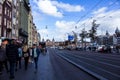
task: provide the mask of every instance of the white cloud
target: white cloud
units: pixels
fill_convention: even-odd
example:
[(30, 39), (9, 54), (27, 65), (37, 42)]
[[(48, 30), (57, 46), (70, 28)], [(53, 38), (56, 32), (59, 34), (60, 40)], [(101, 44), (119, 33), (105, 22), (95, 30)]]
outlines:
[(47, 29), (41, 29), (37, 31), (40, 33), (43, 34), (49, 34), (49, 33)]
[(63, 11), (72, 12), (79, 12), (85, 10), (84, 7), (83, 7), (79, 5), (72, 5), (67, 3), (57, 2), (59, 1), (45, 0), (35, 0), (32, 2), (36, 3), (39, 8), (42, 12), (55, 17), (61, 17), (59, 18), (63, 17)]
[[(92, 23), (92, 22), (95, 18), (96, 22), (96, 24), (100, 24), (99, 28), (98, 26), (97, 34), (99, 35), (103, 34), (101, 35), (105, 35), (105, 32), (108, 31), (111, 35), (114, 34), (116, 28), (117, 26), (120, 30), (120, 17), (119, 13), (120, 15), (120, 10), (115, 10), (107, 12), (103, 11), (102, 10), (104, 8), (97, 10), (97, 11), (101, 10), (102, 11), (99, 13), (97, 13), (92, 16), (95, 16), (90, 19), (88, 18), (83, 21), (80, 21), (77, 25), (76, 22), (72, 21), (56, 21), (55, 26), (56, 24), (57, 30), (57, 36), (56, 36), (58, 40), (62, 38), (62, 40), (67, 39), (67, 33), (72, 33), (72, 31), (74, 31), (78, 33), (80, 33), (83, 28), (85, 28), (87, 31), (91, 29)], [(78, 27), (77, 30), (75, 30), (75, 25), (79, 26)]]
[(83, 8), (85, 7), (83, 7), (79, 5), (71, 5), (67, 3), (58, 2), (56, 1), (52, 1), (53, 4), (60, 8), (61, 8), (66, 11), (71, 12), (79, 12), (85, 9)]
[[(100, 14), (104, 14), (104, 17), (100, 18), (97, 19), (98, 16), (97, 15), (95, 16), (97, 21), (100, 25), (99, 29), (98, 27), (100, 33), (100, 29), (102, 33), (103, 31), (105, 33), (106, 29), (107, 30), (112, 34), (113, 34), (117, 26), (118, 27), (119, 27), (120, 30), (120, 17), (119, 13), (120, 15), (120, 10), (115, 10), (117, 11), (111, 11), (102, 13)], [(100, 15), (99, 13), (98, 15)]]
[(98, 10), (93, 12), (93, 14), (99, 14), (105, 12), (107, 9), (107, 7), (105, 7), (98, 9)]
[(71, 21), (56, 21), (55, 26), (56, 24), (56, 32), (58, 33), (56, 37), (57, 40), (63, 40), (61, 41), (66, 40), (67, 40), (68, 32), (70, 34), (74, 34), (71, 32), (75, 30), (75, 23), (77, 22)]
[(52, 4), (50, 0), (39, 0), (37, 4), (38, 4), (39, 9), (43, 12), (49, 15), (57, 17), (63, 17), (63, 14), (62, 13), (58, 11), (57, 7)]
[(57, 28), (66, 30), (69, 29), (74, 28), (72, 27), (76, 24), (75, 23), (74, 21), (69, 22), (65, 21), (56, 21), (55, 26), (56, 24)]

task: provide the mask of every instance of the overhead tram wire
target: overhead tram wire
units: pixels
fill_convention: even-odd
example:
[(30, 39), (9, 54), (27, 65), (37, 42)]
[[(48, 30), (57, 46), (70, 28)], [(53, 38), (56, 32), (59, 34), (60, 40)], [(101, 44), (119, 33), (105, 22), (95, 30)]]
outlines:
[[(114, 2), (110, 5), (106, 6), (109, 8), (115, 6), (117, 5), (113, 5), (117, 3), (116, 2), (120, 1), (120, 0), (115, 0), (115, 2)], [(115, 12), (111, 13), (110, 13), (106, 16), (99, 17), (96, 19), (106, 18), (107, 17), (111, 17), (109, 16)], [(118, 11), (120, 8), (120, 7), (118, 7)]]
[[(103, 0), (101, 0), (95, 5), (84, 15), (76, 22), (76, 24), (79, 23), (82, 18), (86, 17), (90, 11), (96, 8)], [(106, 6), (109, 7), (113, 6), (116, 2), (120, 1), (120, 0), (115, 0), (115, 2), (114, 2), (110, 5)], [(85, 17), (83, 17), (83, 16), (84, 16)]]
[[(86, 14), (85, 14), (75, 23), (78, 24), (81, 20), (82, 19), (85, 17), (93, 10), (99, 5), (103, 2), (103, 0), (99, 0), (92, 8), (88, 10)], [(82, 25), (81, 23), (81, 26), (85, 24), (85, 21)], [(90, 18), (91, 18), (91, 17), (90, 16)]]
[(87, 11), (87, 13), (82, 16), (76, 23), (77, 25), (81, 20), (82, 19), (88, 15), (95, 7), (96, 9), (96, 5), (97, 6), (104, 0), (99, 0), (91, 9)]
[[(120, 1), (120, 0), (116, 0), (110, 5), (107, 6), (107, 7), (111, 7), (114, 6), (114, 4), (116, 4), (116, 2)], [(88, 20), (82, 24), (80, 25), (80, 27), (83, 25), (84, 25), (84, 27), (87, 21), (91, 20), (93, 17), (91, 17)], [(100, 18), (105, 18), (106, 16), (100, 17)], [(82, 19), (80, 18), (79, 21)], [(110, 15), (113, 13), (109, 14)], [(78, 21), (77, 23), (79, 23)], [(98, 5), (97, 5), (98, 6)], [(107, 15), (108, 16), (108, 15)]]

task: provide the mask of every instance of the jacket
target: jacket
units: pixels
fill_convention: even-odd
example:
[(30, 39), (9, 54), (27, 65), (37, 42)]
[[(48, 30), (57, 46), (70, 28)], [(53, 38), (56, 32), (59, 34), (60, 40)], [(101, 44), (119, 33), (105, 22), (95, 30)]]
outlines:
[[(37, 59), (39, 57), (40, 53), (40, 49), (36, 48)], [(33, 48), (32, 51), (32, 57), (35, 58), (34, 51), (35, 48)]]
[(12, 62), (16, 62), (16, 61), (18, 58), (19, 57), (18, 52), (18, 46), (14, 44), (10, 44), (6, 46), (6, 53), (8, 60), (8, 61)]
[(1, 48), (0, 46), (0, 61), (5, 61), (7, 59), (6, 52), (5, 48)]

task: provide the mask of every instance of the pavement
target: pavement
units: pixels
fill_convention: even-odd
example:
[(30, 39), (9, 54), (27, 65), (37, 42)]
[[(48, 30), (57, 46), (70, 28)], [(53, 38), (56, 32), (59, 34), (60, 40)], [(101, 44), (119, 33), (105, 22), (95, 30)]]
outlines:
[[(34, 63), (30, 63), (28, 67), (28, 69), (26, 72), (24, 69), (24, 65), (22, 62), (22, 69), (18, 69), (17, 73), (16, 71), (15, 74), (15, 79), (13, 80), (54, 80), (53, 70), (51, 64), (49, 57), (49, 53), (48, 51), (46, 55), (42, 55), (42, 53), (39, 57), (39, 61), (37, 74), (36, 72), (35, 74)], [(9, 73), (6, 73), (5, 70), (1, 76), (0, 74), (0, 80), (9, 80)]]

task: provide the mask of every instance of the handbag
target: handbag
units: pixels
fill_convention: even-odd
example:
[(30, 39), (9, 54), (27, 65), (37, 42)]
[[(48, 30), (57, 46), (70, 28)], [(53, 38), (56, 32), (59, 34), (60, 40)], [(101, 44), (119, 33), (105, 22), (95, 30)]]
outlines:
[(28, 57), (29, 56), (28, 53), (24, 53), (24, 57)]

